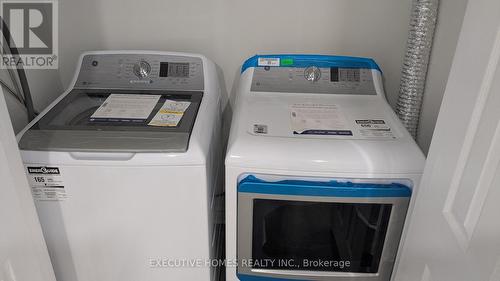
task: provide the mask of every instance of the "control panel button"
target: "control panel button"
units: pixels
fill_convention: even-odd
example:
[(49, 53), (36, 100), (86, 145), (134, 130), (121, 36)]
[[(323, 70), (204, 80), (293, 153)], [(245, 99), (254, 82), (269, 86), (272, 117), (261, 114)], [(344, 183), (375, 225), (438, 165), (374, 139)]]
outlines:
[(138, 77), (140, 78), (144, 78), (146, 77), (150, 74), (151, 70), (151, 66), (148, 62), (144, 61), (139, 61), (138, 63), (134, 64), (133, 69), (134, 74)]
[(304, 71), (304, 76), (306, 80), (313, 82), (315, 82), (319, 80), (321, 76), (321, 71), (318, 67), (314, 66), (309, 66), (311, 67), (307, 67)]

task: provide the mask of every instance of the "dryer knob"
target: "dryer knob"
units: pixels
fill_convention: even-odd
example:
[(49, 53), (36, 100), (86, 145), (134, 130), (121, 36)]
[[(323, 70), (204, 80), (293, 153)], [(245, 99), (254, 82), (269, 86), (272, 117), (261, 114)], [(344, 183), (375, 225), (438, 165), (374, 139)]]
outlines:
[(133, 65), (133, 71), (136, 76), (140, 78), (144, 78), (148, 76), (150, 74), (151, 70), (151, 66), (148, 62), (144, 61), (141, 61)]
[(315, 82), (319, 80), (321, 76), (321, 71), (318, 67), (314, 66), (309, 66), (311, 67), (307, 67), (304, 71), (304, 76), (306, 80), (313, 82)]

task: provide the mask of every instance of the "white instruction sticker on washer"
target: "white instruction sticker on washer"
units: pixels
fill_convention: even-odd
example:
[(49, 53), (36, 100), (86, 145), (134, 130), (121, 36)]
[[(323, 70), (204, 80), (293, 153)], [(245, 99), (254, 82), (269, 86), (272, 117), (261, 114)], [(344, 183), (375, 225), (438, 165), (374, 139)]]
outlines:
[(328, 135), (349, 136), (353, 135), (352, 131), (347, 128), (345, 119), (338, 105), (334, 104), (302, 103), (304, 104), (294, 104), (290, 106), (291, 125), (292, 125), (293, 134), (310, 135)]
[(110, 94), (108, 97), (94, 113), (90, 118), (90, 121), (104, 120), (109, 121), (118, 120), (116, 121), (131, 120), (143, 120), (148, 118), (156, 105), (161, 96), (160, 95), (134, 94)]
[(355, 120), (358, 131), (361, 136), (366, 137), (387, 138), (391, 138), (391, 139), (395, 138), (395, 137), (390, 127), (385, 120), (381, 119), (359, 119)]
[(63, 180), (60, 171), (59, 167), (39, 166), (26, 166), (27, 173), (30, 186), (32, 189), (32, 195), (35, 200), (40, 201), (59, 201), (67, 199), (67, 195)]
[(259, 57), (258, 60), (258, 66), (266, 66), (279, 67), (280, 65), (280, 58), (267, 58)]
[(187, 101), (166, 100), (160, 109), (153, 118), (148, 125), (153, 126), (173, 127), (177, 126), (191, 102)]

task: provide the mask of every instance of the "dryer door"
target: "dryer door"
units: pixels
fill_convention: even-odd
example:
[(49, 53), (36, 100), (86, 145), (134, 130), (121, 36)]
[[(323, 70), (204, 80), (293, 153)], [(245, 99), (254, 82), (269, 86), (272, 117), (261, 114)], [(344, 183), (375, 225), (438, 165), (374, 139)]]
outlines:
[(238, 272), (240, 280), (250, 277), (267, 277), (309, 280), (325, 280), (335, 276), (337, 280), (354, 276), (362, 280), (389, 280), (397, 250), (411, 192), (408, 187), (400, 184), (377, 184), (331, 181), (307, 181), (289, 180), (274, 182), (267, 182), (250, 175), (239, 183), (238, 190)]

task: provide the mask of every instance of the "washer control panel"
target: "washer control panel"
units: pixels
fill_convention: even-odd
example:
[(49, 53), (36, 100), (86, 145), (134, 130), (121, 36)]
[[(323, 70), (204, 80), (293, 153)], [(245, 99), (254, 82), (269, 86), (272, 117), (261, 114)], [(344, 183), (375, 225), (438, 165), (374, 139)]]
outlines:
[(84, 56), (75, 87), (75, 88), (100, 89), (154, 89), (177, 90), (202, 91), (204, 89), (203, 62), (201, 58), (184, 56), (148, 54), (93, 54)]
[(366, 68), (319, 67), (313, 65), (306, 67), (272, 67), (268, 66), (260, 67), (255, 67), (252, 80), (251, 91), (262, 92), (276, 92), (307, 93), (342, 94), (365, 95), (376, 95), (376, 91), (374, 85), (372, 69)]

